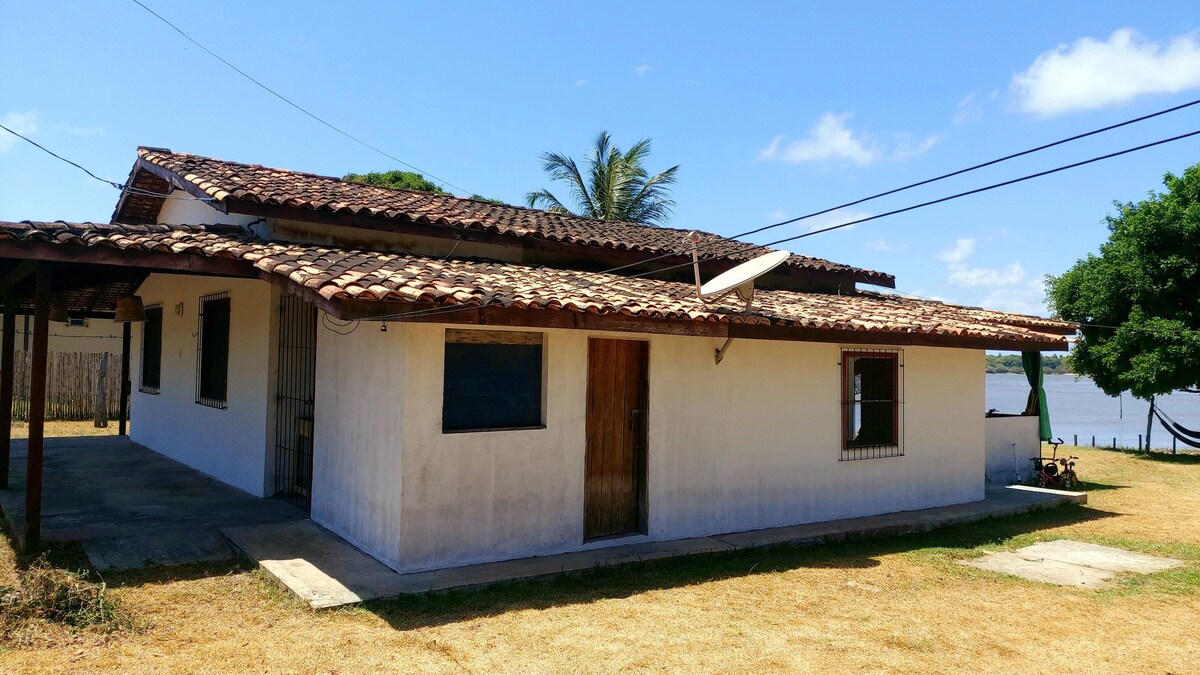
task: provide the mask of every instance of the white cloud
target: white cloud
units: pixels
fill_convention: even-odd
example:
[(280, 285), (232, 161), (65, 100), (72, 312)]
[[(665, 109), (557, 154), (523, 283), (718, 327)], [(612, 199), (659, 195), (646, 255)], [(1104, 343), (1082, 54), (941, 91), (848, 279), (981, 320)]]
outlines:
[(906, 244), (894, 244), (882, 238), (869, 239), (865, 242), (865, 246), (869, 249), (882, 252), (901, 251), (908, 250), (909, 246)]
[[(838, 209), (825, 214), (801, 221), (806, 225), (809, 232), (861, 220), (870, 217), (873, 213), (856, 211), (845, 209)], [(841, 229), (852, 229), (852, 225)]]
[(850, 129), (846, 124), (850, 115), (825, 112), (809, 131), (805, 139), (789, 140), (783, 135), (776, 136), (767, 147), (759, 152), (757, 159), (761, 161), (775, 160), (790, 163), (849, 161), (860, 166), (866, 166), (885, 159), (900, 161), (923, 156), (941, 139), (937, 134), (916, 138), (907, 133), (896, 134), (893, 144), (881, 142), (867, 134)]
[(1087, 36), (1070, 45), (1061, 45), (1038, 56), (1026, 70), (1013, 76), (1011, 86), (1019, 111), (1045, 117), (1076, 111), (1096, 109), (1124, 103), (1142, 95), (1175, 93), (1200, 87), (1200, 45), (1192, 34), (1178, 37), (1164, 47), (1129, 29), (1121, 29), (1113, 32), (1105, 42)]
[(950, 264), (960, 264), (969, 258), (974, 255), (976, 242), (973, 238), (962, 238), (957, 240), (952, 248), (944, 250), (938, 253), (938, 258)]
[(641, 78), (654, 71), (654, 68), (648, 65), (643, 63), (635, 67), (632, 72), (638, 77)]
[(776, 136), (769, 146), (758, 154), (758, 160), (778, 160), (790, 163), (815, 162), (831, 160), (847, 160), (860, 165), (870, 164), (880, 158), (880, 152), (866, 139), (844, 126), (849, 114), (838, 115), (827, 111), (821, 117), (817, 124), (811, 128), (806, 139), (784, 143), (785, 136)]
[(1000, 268), (981, 268), (971, 267), (967, 264), (970, 258), (974, 256), (976, 249), (976, 241), (972, 238), (961, 238), (956, 240), (953, 246), (938, 253), (938, 258), (947, 264), (947, 279), (950, 284), (963, 287), (996, 286), (1009, 286), (1024, 282), (1028, 276), (1019, 261)]
[(1010, 286), (1023, 282), (1028, 276), (1019, 261), (1000, 268), (970, 268), (961, 263), (953, 263), (948, 266), (948, 281), (955, 285), (966, 287), (991, 286)]
[[(34, 111), (19, 112), (11, 110), (0, 119), (0, 123), (17, 133), (28, 136), (36, 133), (38, 129), (38, 113)], [(0, 155), (8, 152), (19, 139), (11, 133), (0, 130)]]
[(1031, 314), (1044, 315), (1048, 312), (1045, 303), (1045, 290), (1043, 281), (1039, 279), (1031, 279), (1027, 283), (1014, 286), (994, 289), (985, 296), (980, 303), (982, 307), (1023, 314)]
[(789, 218), (789, 214), (785, 211), (781, 209), (777, 209), (765, 214), (765, 220), (772, 222), (778, 222)]
[(978, 101), (976, 92), (972, 92), (958, 102), (955, 114), (952, 119), (952, 123), (958, 127), (969, 122), (977, 120), (982, 117), (982, 104)]
[(574, 84), (574, 86), (578, 88), (586, 86), (589, 82), (585, 79), (577, 79)]
[(916, 158), (924, 155), (940, 140), (940, 136), (935, 134), (927, 136), (921, 139), (915, 139), (907, 134), (901, 134), (897, 136), (897, 142), (891, 153), (892, 159), (900, 161), (903, 160)]

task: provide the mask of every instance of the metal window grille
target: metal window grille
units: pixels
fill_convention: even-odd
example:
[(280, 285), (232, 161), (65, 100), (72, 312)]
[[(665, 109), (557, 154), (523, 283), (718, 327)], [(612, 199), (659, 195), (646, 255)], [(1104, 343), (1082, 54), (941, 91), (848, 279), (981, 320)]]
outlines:
[(310, 508), (312, 478), (317, 322), (317, 310), (312, 304), (294, 296), (284, 296), (280, 300), (277, 358), (275, 467), (275, 496), (304, 509)]
[(903, 456), (903, 393), (901, 352), (897, 350), (856, 349), (843, 351), (841, 363), (842, 383), (842, 438), (841, 461), (846, 461)]
[(227, 407), (228, 366), (230, 339), (230, 297), (228, 291), (201, 297), (198, 321), (197, 352), (196, 404), (223, 409)]
[(139, 390), (144, 393), (159, 394), (161, 381), (161, 366), (163, 311), (161, 307), (151, 307), (145, 309), (146, 319), (142, 327), (142, 347)]

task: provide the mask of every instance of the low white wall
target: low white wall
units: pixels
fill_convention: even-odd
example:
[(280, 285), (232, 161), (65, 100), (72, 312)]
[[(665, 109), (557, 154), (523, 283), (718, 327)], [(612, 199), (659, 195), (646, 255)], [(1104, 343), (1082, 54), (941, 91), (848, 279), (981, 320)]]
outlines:
[[(87, 326), (76, 326), (50, 321), (48, 347), (50, 352), (107, 352), (119, 357), (121, 350), (122, 326), (110, 319), (100, 318), (87, 319)], [(33, 326), (33, 317), (28, 315), (17, 315), (15, 319), (15, 331), (14, 350), (25, 351), (25, 335), (28, 331), (30, 349), (32, 348)]]
[[(163, 309), (162, 363), (159, 394), (139, 392), (142, 349), (141, 324), (135, 324), (131, 343), (131, 437), (134, 441), (259, 497), (267, 494), (271, 475), (268, 469), (273, 449), (274, 376), (275, 348), (273, 341), (275, 299), (272, 287), (263, 281), (192, 276), (153, 274), (137, 290), (146, 306), (161, 305)], [(231, 304), (227, 408), (221, 409), (196, 404), (196, 386), (198, 314), (200, 296), (224, 291), (230, 292)], [(182, 317), (176, 314), (176, 304), (183, 303)]]
[(1018, 472), (1023, 480), (1032, 476), (1033, 464), (1030, 459), (1039, 455), (1041, 446), (1039, 435), (1039, 418), (1035, 416), (1014, 416), (1012, 417), (989, 417), (984, 420), (985, 433), (986, 471), (987, 480), (993, 484), (1008, 485), (1016, 482)]
[[(984, 387), (982, 351), (927, 348), (904, 348), (904, 457), (842, 462), (840, 456), (840, 346), (829, 344), (739, 340), (720, 366), (711, 357), (720, 340), (672, 336), (642, 336), (650, 342), (648, 449), (649, 539), (664, 540), (968, 502), (983, 499)], [(322, 330), (318, 339), (317, 469), (314, 473), (314, 517), (395, 568), (408, 571), (583, 549), (586, 365), (588, 336), (632, 339), (638, 336), (545, 330), (546, 429), (446, 434), (440, 433), (445, 326), (391, 324), (387, 333), (366, 321), (344, 338)], [(334, 411), (367, 407), (354, 421)], [(322, 491), (341, 493), (339, 506), (317, 509), (335, 499)]]

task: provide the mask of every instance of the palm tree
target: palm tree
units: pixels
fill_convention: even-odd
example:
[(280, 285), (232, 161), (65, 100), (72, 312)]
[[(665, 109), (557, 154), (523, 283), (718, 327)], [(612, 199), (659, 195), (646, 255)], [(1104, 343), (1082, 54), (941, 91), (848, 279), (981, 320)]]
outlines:
[(670, 186), (676, 181), (677, 165), (650, 177), (641, 162), (650, 154), (650, 139), (642, 139), (625, 153), (612, 143), (610, 135), (603, 130), (595, 139), (594, 146), (587, 159), (586, 178), (574, 160), (564, 155), (549, 152), (542, 154), (543, 168), (552, 180), (567, 183), (577, 208), (573, 211), (546, 188), (526, 194), (528, 206), (556, 213), (567, 213), (607, 221), (630, 221), (659, 227), (669, 219), (674, 202), (670, 197)]

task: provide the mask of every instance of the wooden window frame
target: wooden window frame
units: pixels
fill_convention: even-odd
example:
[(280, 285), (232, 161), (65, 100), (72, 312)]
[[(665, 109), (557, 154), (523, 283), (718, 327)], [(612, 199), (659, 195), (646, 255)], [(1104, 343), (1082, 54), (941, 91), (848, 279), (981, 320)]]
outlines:
[[(840, 461), (851, 461), (904, 456), (903, 427), (903, 391), (903, 351), (895, 349), (871, 349), (853, 348), (842, 350), (840, 364), (841, 382), (840, 386), (841, 426)], [(891, 408), (892, 415), (890, 443), (854, 444), (851, 438), (852, 411), (856, 403), (862, 404), (855, 399), (853, 362), (865, 358), (890, 360), (892, 377)]]
[[(221, 292), (200, 297), (199, 304), (197, 337), (196, 380), (196, 403), (211, 408), (224, 409), (228, 408), (229, 372), (229, 359), (231, 351), (232, 313), (232, 304), (229, 292)], [(220, 355), (219, 351), (215, 351), (211, 348), (214, 336), (206, 335), (205, 324), (206, 309), (211, 316), (211, 307), (219, 303), (226, 304), (227, 318), (225, 327), (223, 364), (210, 363), (206, 357), (206, 353), (213, 359), (218, 359)], [(206, 372), (216, 372), (222, 365), (223, 375), (217, 379), (219, 391), (205, 391)], [(205, 343), (207, 339), (210, 347), (206, 352)], [(216, 344), (221, 344), (219, 339)]]
[[(157, 395), (161, 392), (162, 370), (163, 322), (163, 309), (161, 305), (145, 307), (147, 319), (142, 325), (141, 346), (141, 359), (139, 371), (139, 391), (148, 394)], [(147, 348), (147, 337), (150, 333), (151, 322), (150, 318), (153, 313), (158, 313), (158, 328), (157, 381), (151, 384), (146, 381), (146, 376), (148, 359)]]
[(533, 424), (496, 425), (482, 424), (475, 426), (447, 426), (447, 415), (454, 402), (448, 401), (447, 382), (447, 362), (443, 363), (441, 430), (443, 434), (474, 433), (502, 431), (537, 430), (546, 428), (546, 379), (547, 369), (545, 333), (526, 331), (504, 331), (446, 328), (442, 355), (446, 357), (449, 345), (456, 344), (500, 345), (526, 345), (539, 347), (538, 400), (537, 422)]

